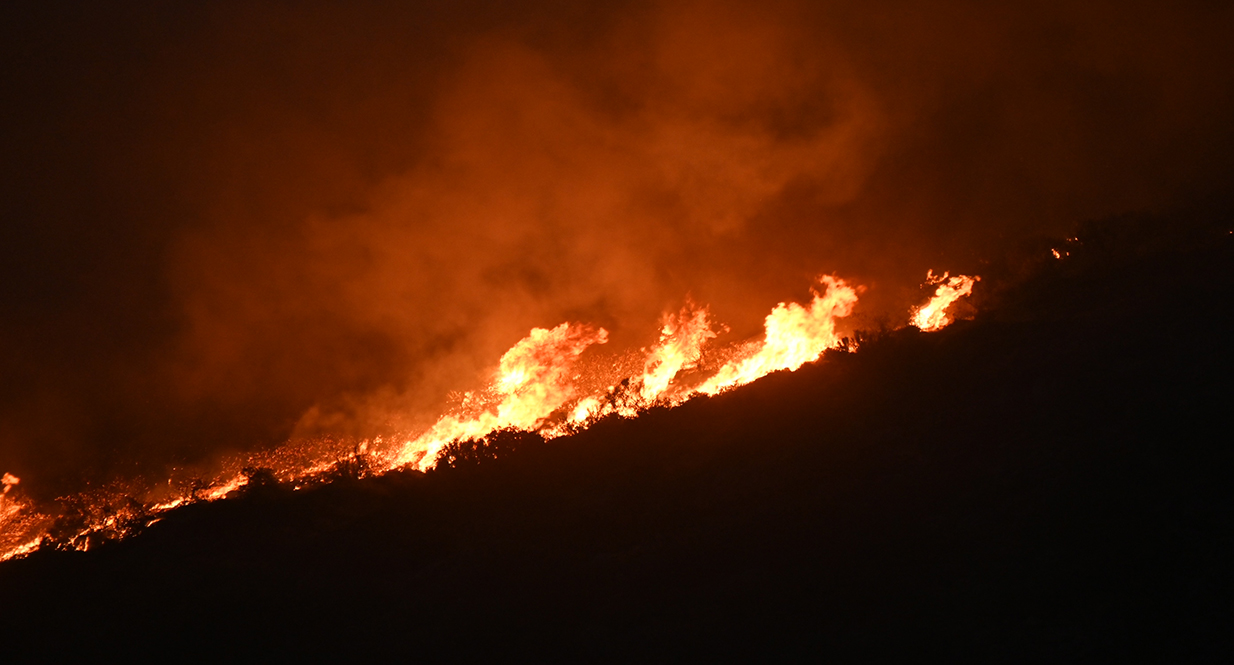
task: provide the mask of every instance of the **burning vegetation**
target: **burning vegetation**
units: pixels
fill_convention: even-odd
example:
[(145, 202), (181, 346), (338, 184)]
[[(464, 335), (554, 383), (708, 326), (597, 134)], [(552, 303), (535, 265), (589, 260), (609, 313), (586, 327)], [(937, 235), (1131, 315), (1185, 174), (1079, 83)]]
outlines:
[(935, 276), (932, 270), (927, 273), (927, 284), (939, 286), (928, 303), (914, 310), (911, 319), (913, 325), (925, 332), (938, 331), (953, 322), (948, 313), (949, 308), (958, 300), (971, 294), (973, 286), (981, 278), (961, 275), (950, 277), (946, 271), (940, 276)]
[[(574, 434), (607, 417), (634, 418), (651, 407), (675, 407), (699, 395), (716, 395), (781, 370), (794, 371), (832, 349), (856, 350), (856, 345), (839, 333), (841, 320), (852, 314), (860, 289), (835, 276), (822, 275), (809, 304), (778, 303), (766, 317), (762, 338), (711, 348), (725, 328), (712, 321), (708, 308), (688, 301), (679, 312), (664, 314), (658, 341), (642, 350), (641, 375), (619, 376), (624, 364), (582, 358), (589, 348), (608, 343), (608, 331), (590, 324), (565, 322), (552, 329), (535, 328), (503, 355), (491, 380), (483, 390), (464, 393), (455, 408), (418, 436), (365, 439), (354, 443), (337, 439), (291, 442), (272, 450), (226, 460), (223, 470), (208, 481), (190, 471), (151, 487), (138, 481), (117, 482), (109, 487), (60, 498), (54, 508), (41, 508), (8, 493), (19, 479), (6, 473), (0, 507), (0, 560), (22, 556), (42, 546), (86, 550), (98, 543), (127, 536), (159, 521), (163, 513), (192, 503), (222, 499), (249, 485), (258, 475), (300, 488), (331, 481), (339, 475), (370, 476), (406, 468), (424, 471), (442, 463), (452, 466), (494, 453), (509, 437), (502, 432), (524, 432), (546, 440)], [(940, 330), (952, 321), (945, 312), (956, 300), (970, 294), (976, 277), (935, 278), (930, 272), (929, 284), (942, 284), (930, 303), (913, 311), (913, 324), (926, 331)]]
[[(437, 634), (461, 644), (487, 626), (522, 639), (545, 608), (554, 633), (597, 645), (676, 633), (688, 615), (699, 635), (767, 636), (776, 645), (844, 632), (849, 610), (869, 599), (880, 644), (896, 614), (942, 618), (926, 635), (1033, 648), (1101, 631), (1085, 621), (1109, 608), (1171, 608), (1116, 627), (1125, 636), (1177, 619), (1223, 561), (1207, 537), (1222, 447), (1195, 432), (1224, 427), (1230, 296), (1230, 182), (1234, 164), (1234, 6), (1199, 0), (1170, 3), (743, 1), (256, 3), (21, 3), (0, 22), (3, 160), (0, 263), (0, 586), (6, 596), (0, 643), (13, 660), (10, 636), (65, 625), (91, 655), (128, 629), (153, 642), (183, 624), (260, 631), (286, 609), (298, 648), (350, 621), (401, 659)], [(1156, 573), (1128, 563), (1122, 552), (1174, 555), (1189, 592), (1133, 598)], [(1037, 627), (1068, 611), (1085, 618), (1014, 642), (984, 629), (994, 622)], [(1098, 602), (1018, 614), (1036, 595)], [(1071, 593), (1108, 573), (1113, 593)], [(1093, 654), (1041, 654), (1040, 661), (1094, 661)], [(742, 660), (806, 660), (765, 650)], [(623, 661), (690, 660), (658, 651)], [(979, 617), (956, 623), (934, 603)], [(1072, 568), (1080, 542), (1098, 555)], [(226, 632), (202, 629), (207, 648)]]
[[(124, 501), (142, 488), (117, 485), (61, 503), (47, 530), (50, 545), (92, 550), (128, 527), (161, 520), (146, 533), (87, 553), (43, 551), (0, 565), (0, 582), (12, 609), (0, 626), (8, 654), (47, 653), (50, 631), (56, 653), (96, 653), (99, 644), (176, 649), (246, 649), (314, 656), (488, 660), (520, 652), (633, 662), (701, 653), (788, 661), (801, 654), (899, 661), (928, 652), (975, 660), (1079, 661), (1096, 652), (1119, 660), (1206, 661), (1224, 641), (1228, 445), (1218, 436), (1227, 411), (1233, 246), (1225, 216), (1219, 228), (1192, 235), (1179, 224), (1154, 227), (1167, 248), (1145, 251), (1120, 239), (1127, 226), (1082, 229), (1065, 262), (1053, 259), (1045, 240), (982, 272), (975, 320), (928, 334), (911, 325), (858, 336), (858, 353), (834, 352), (732, 391), (678, 401), (726, 367), (756, 356), (767, 344), (725, 345), (721, 326), (694, 304), (663, 319), (653, 344), (600, 373), (589, 365), (606, 351), (599, 328), (573, 325), (536, 331), (514, 345), (490, 375), (490, 389), (451, 414), (460, 424), (496, 416), (523, 388), (555, 405), (528, 430), (505, 428), (445, 442), (428, 474), (407, 467), (382, 472), (382, 459), (417, 438), (281, 447), (212, 482), (172, 482), (183, 501), (174, 510)], [(1158, 303), (1164, 339), (1188, 342), (1145, 346), (1143, 302)], [(8, 521), (30, 480), (8, 475), (1, 501)], [(573, 415), (587, 398), (616, 405), (609, 417), (577, 421)], [(824, 281), (798, 314), (841, 294)], [(545, 443), (550, 428), (580, 423), (573, 437)]]

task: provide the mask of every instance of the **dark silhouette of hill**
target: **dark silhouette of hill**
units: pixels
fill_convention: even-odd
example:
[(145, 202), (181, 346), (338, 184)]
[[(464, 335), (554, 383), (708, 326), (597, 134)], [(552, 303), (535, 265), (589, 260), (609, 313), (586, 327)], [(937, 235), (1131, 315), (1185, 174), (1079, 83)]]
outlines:
[[(139, 659), (216, 660), (291, 655), (395, 658), (401, 661), (559, 659), (646, 662), (714, 658), (775, 661), (938, 655), (994, 661), (1203, 661), (1220, 659), (1232, 617), (1228, 603), (1230, 339), (1234, 308), (1234, 226), (1212, 215), (1199, 219), (1120, 219), (1080, 227), (1077, 242), (1034, 242), (991, 265), (975, 295), (979, 316), (932, 335), (906, 329), (867, 335), (857, 353), (829, 352), (822, 361), (720, 396), (626, 420), (607, 420), (576, 436), (546, 443), (533, 436), (504, 435), (487, 448), (455, 448), (450, 469), (338, 482), (295, 493), (266, 479), (235, 499), (180, 509), (139, 536), (83, 553), (45, 551), (1, 566), (3, 652), (53, 659), (119, 652)], [(1052, 245), (1070, 255), (1050, 258)]]

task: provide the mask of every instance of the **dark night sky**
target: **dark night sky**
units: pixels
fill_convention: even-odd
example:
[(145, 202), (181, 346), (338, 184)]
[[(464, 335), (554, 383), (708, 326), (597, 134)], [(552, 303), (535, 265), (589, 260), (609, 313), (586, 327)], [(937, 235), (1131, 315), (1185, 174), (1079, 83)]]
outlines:
[[(465, 386), (531, 327), (584, 319), (610, 328), (614, 346), (647, 344), (659, 314), (691, 294), (741, 335), (755, 333), (773, 303), (804, 298), (811, 277), (831, 271), (864, 286), (861, 317), (901, 324), (928, 268), (980, 273), (983, 259), (1024, 237), (1063, 234), (1081, 219), (1191, 206), (1227, 196), (1234, 159), (1234, 10), (1224, 3), (879, 3), (579, 3), (150, 3), (114, 7), (8, 3), (0, 13), (2, 139), (0, 281), (0, 468), (50, 492), (86, 476), (103, 477), (282, 440), (294, 431), (360, 433), (424, 422), (448, 390)], [(301, 419), (315, 405), (322, 421)]]

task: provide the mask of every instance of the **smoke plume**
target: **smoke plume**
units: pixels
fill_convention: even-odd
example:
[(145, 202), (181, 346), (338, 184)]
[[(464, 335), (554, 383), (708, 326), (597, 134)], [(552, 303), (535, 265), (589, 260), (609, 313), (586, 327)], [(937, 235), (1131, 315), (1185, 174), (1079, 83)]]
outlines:
[(117, 474), (150, 472), (301, 436), (373, 434), (430, 425), (451, 391), (473, 388), (509, 346), (535, 328), (582, 320), (608, 329), (612, 352), (654, 342), (660, 317), (692, 297), (740, 337), (755, 334), (777, 301), (806, 301), (813, 279), (824, 272), (864, 286), (857, 320), (905, 323), (927, 269), (975, 274), (996, 249), (1025, 236), (1063, 233), (1079, 220), (1205, 201), (1227, 190), (1234, 152), (1231, 9), (1216, 3), (1023, 3), (689, 2), (469, 2), (186, 5), (154, 2), (126, 9), (13, 7), (3, 23), (3, 178), (5, 229), (0, 328), (0, 468), (49, 493)]

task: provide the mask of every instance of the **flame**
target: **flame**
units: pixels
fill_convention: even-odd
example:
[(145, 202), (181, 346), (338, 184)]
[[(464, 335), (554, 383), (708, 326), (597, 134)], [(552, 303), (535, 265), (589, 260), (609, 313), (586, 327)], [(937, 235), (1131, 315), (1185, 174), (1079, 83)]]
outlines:
[(750, 344), (740, 351), (738, 356), (722, 367), (718, 373), (696, 390), (702, 393), (712, 395), (753, 381), (771, 372), (785, 369), (794, 371), (807, 362), (817, 360), (824, 350), (838, 346), (841, 340), (836, 331), (836, 319), (850, 315), (857, 300), (857, 291), (838, 278), (824, 275), (819, 278), (825, 289), (821, 292), (813, 288), (814, 299), (808, 308), (796, 303), (779, 303), (765, 319), (765, 340), (760, 344)]
[(603, 403), (597, 396), (589, 396), (579, 401), (577, 405), (575, 406), (569, 419), (569, 423), (573, 425), (579, 425), (584, 423), (600, 414), (603, 410)]
[(689, 300), (677, 314), (663, 315), (659, 339), (646, 354), (642, 362), (642, 374), (638, 377), (628, 377), (611, 386), (602, 394), (593, 394), (580, 399), (574, 406), (565, 422), (542, 429), (541, 433), (548, 439), (570, 434), (585, 428), (591, 422), (612, 414), (624, 417), (635, 417), (643, 410), (659, 404), (674, 406), (688, 399), (693, 392), (678, 389), (672, 383), (681, 371), (696, 368), (701, 360), (705, 344), (719, 334), (713, 329), (708, 307), (699, 307)]
[(640, 396), (645, 403), (650, 404), (666, 392), (671, 382), (682, 369), (694, 369), (701, 358), (703, 344), (717, 336), (711, 325), (707, 307), (699, 308), (688, 302), (678, 315), (665, 315), (659, 343), (653, 347), (645, 362), (640, 391)]
[(15, 476), (5, 473), (2, 479), (4, 488), (0, 495), (0, 561), (22, 556), (49, 544), (59, 549), (89, 550), (98, 543), (126, 537), (161, 520), (160, 514), (194, 502), (208, 502), (223, 499), (250, 483), (250, 472), (257, 470), (271, 473), (278, 481), (296, 481), (298, 486), (330, 480), (332, 470), (360, 459), (366, 450), (363, 443), (348, 450), (332, 439), (290, 443), (272, 450), (222, 460), (222, 469), (209, 480), (194, 477), (188, 482), (177, 483), (173, 477), (163, 488), (143, 487), (139, 482), (113, 482), (103, 487), (60, 498), (48, 509), (42, 509), (11, 490), (21, 481)]
[(3, 489), (0, 493), (0, 561), (22, 556), (38, 548), (43, 538), (42, 525), (43, 517), (36, 512), (31, 504), (19, 497), (11, 496), (10, 492), (14, 486), (20, 483), (20, 478), (7, 472), (0, 479)]
[(970, 294), (975, 283), (980, 280), (979, 276), (969, 276), (959, 275), (952, 277), (945, 271), (941, 277), (935, 276), (930, 269), (927, 274), (927, 284), (939, 284), (935, 294), (927, 304), (913, 310), (911, 317), (911, 324), (923, 331), (930, 332), (941, 330), (953, 321), (945, 312), (955, 301)]
[(570, 371), (578, 357), (590, 345), (607, 343), (607, 330), (580, 324), (564, 323), (551, 330), (537, 328), (503, 355), (495, 379), (488, 390), (496, 399), (486, 400), (491, 406), (469, 416), (444, 415), (431, 429), (415, 439), (407, 442), (391, 463), (394, 467), (412, 464), (423, 470), (432, 466), (441, 447), (454, 440), (480, 438), (499, 429), (514, 429), (531, 430), (576, 394)]
[[(440, 450), (452, 441), (478, 439), (501, 429), (537, 431), (547, 439), (578, 432), (605, 416), (633, 417), (655, 405), (676, 406), (699, 394), (713, 395), (751, 382), (775, 370), (795, 370), (831, 348), (857, 348), (837, 333), (837, 321), (852, 314), (859, 291), (835, 276), (821, 276), (810, 304), (778, 303), (765, 319), (765, 337), (720, 351), (729, 360), (698, 386), (681, 385), (682, 371), (701, 369), (706, 348), (719, 334), (707, 308), (687, 302), (678, 313), (663, 316), (658, 340), (640, 355), (624, 354), (608, 365), (595, 359), (580, 367), (579, 358), (588, 347), (608, 342), (607, 330), (579, 323), (564, 323), (552, 329), (536, 328), (505, 352), (486, 389), (464, 394), (457, 411), (440, 417), (432, 427), (414, 437), (385, 441), (380, 437), (355, 444), (345, 440), (325, 439), (289, 442), (276, 449), (226, 459), (209, 480), (182, 474), (157, 487), (115, 485), (56, 500), (61, 506), (47, 515), (13, 489), (21, 480), (8, 472), (0, 478), (0, 561), (24, 555), (46, 544), (85, 551), (99, 542), (120, 538), (159, 521), (163, 513), (194, 502), (219, 500), (248, 485), (258, 470), (298, 489), (335, 478), (341, 470), (358, 477), (409, 467), (425, 470), (435, 465)], [(930, 270), (927, 283), (939, 285), (929, 303), (912, 311), (912, 324), (925, 331), (939, 330), (951, 321), (945, 311), (956, 300), (969, 294), (979, 277), (936, 275)], [(77, 526), (64, 526), (64, 515), (71, 516)]]
[(29, 503), (6, 498), (0, 500), (0, 562), (25, 555), (39, 548), (45, 536), (44, 526), (46, 521), (44, 517), (36, 512)]

